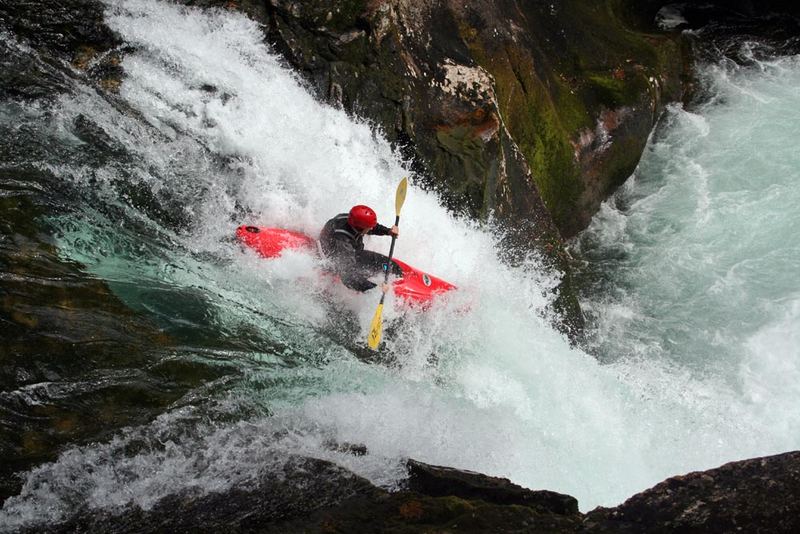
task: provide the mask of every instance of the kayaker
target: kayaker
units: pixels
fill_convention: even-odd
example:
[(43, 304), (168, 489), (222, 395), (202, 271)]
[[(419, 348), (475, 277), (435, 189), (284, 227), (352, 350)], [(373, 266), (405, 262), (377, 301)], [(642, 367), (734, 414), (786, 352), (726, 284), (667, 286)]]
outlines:
[[(376, 287), (368, 278), (382, 272), (388, 261), (388, 257), (373, 251), (364, 250), (363, 235), (396, 236), (400, 234), (397, 226), (388, 227), (378, 224), (375, 211), (366, 205), (356, 205), (347, 213), (340, 214), (327, 221), (320, 234), (320, 243), (323, 254), (332, 261), (334, 270), (340, 277), (344, 285), (354, 290), (363, 292)], [(391, 265), (392, 273), (400, 276), (401, 270), (393, 261)], [(388, 292), (389, 284), (382, 284), (383, 293)]]

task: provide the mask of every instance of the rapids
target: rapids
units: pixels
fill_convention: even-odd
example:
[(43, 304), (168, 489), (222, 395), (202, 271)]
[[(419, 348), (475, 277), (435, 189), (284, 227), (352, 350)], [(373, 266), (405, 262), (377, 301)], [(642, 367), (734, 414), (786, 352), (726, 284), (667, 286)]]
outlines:
[[(133, 504), (149, 509), (159, 498), (190, 486), (202, 494), (249, 483), (258, 472), (279, 471), (295, 454), (330, 460), (389, 489), (404, 478), (404, 458), (505, 476), (522, 485), (576, 495), (583, 509), (614, 504), (668, 476), (800, 446), (800, 415), (797, 411), (800, 333), (798, 205), (800, 161), (794, 142), (800, 120), (800, 61), (795, 57), (754, 60), (752, 66), (710, 65), (703, 70), (710, 102), (691, 112), (673, 106), (650, 143), (637, 173), (572, 246), (585, 266), (590, 337), (586, 350), (574, 348), (552, 327), (546, 311), (557, 279), (533, 254), (517, 269), (498, 261), (497, 238), (490, 229), (448, 213), (431, 193), (412, 186), (403, 209), (397, 256), (460, 287), (462, 291), (423, 314), (387, 307), (387, 345), (379, 358), (365, 358), (361, 346), (378, 298), (329, 288), (314, 275), (319, 260), (299, 252), (268, 263), (242, 250), (230, 239), (239, 223), (283, 226), (314, 234), (325, 220), (358, 202), (373, 205), (383, 223), (392, 220), (394, 187), (408, 167), (370, 125), (320, 103), (263, 43), (258, 25), (237, 13), (186, 8), (153, 0), (110, 0), (106, 22), (133, 48), (123, 56), (124, 79), (117, 95), (103, 94), (74, 76), (62, 81), (69, 88), (52, 101), (1, 104), (0, 125), (19, 129), (48, 149), (28, 155), (25, 164), (57, 179), (39, 221), (61, 258), (108, 286), (118, 300), (155, 325), (168, 339), (165, 347), (149, 349), (123, 376), (95, 362), (82, 384), (90, 389), (177, 360), (214, 371), (146, 419), (63, 448), (55, 459), (26, 471), (19, 493), (4, 501), (0, 523), (7, 528), (64, 520), (77, 507), (112, 509)], [(55, 380), (35, 385), (46, 393), (30, 402), (54, 402), (72, 390)], [(5, 402), (29, 402), (31, 386), (1, 393)], [(364, 444), (369, 453), (356, 457), (329, 444)], [(3, 43), (21, 55), (36, 54), (4, 33)], [(388, 247), (388, 241), (372, 237), (367, 248)]]

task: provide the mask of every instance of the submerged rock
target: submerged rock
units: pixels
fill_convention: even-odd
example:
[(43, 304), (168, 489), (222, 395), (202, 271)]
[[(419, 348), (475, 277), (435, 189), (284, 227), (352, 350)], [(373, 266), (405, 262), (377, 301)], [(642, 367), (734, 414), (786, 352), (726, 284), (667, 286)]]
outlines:
[[(186, 488), (160, 500), (150, 509), (144, 510), (135, 505), (119, 510), (94, 510), (88, 507), (81, 509), (67, 522), (45, 528), (31, 529), (31, 532), (70, 532), (87, 531), (101, 533), (170, 532), (289, 532), (278, 527), (294, 519), (312, 516), (317, 509), (335, 506), (349, 499), (380, 500), (386, 493), (365, 480), (329, 462), (307, 458), (288, 458), (283, 471), (257, 474), (250, 485), (204, 494), (198, 489)], [(309, 527), (317, 527), (313, 521), (307, 521)]]

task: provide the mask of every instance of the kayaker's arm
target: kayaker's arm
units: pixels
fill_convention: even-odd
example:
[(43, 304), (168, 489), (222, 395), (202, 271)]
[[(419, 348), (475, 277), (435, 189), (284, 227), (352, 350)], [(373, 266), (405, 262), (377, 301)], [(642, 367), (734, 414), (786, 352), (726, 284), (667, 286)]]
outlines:
[(391, 228), (378, 224), (367, 234), (371, 235), (385, 236), (392, 235), (398, 235), (399, 233), (397, 226), (392, 226)]

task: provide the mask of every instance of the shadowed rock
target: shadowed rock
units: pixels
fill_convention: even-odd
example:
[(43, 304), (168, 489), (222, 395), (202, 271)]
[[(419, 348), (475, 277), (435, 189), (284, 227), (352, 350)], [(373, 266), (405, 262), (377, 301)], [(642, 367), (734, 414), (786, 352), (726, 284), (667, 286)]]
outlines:
[(528, 490), (503, 479), (450, 468), (433, 466), (412, 460), (408, 462), (410, 476), (405, 489), (390, 493), (327, 461), (304, 458), (289, 458), (282, 472), (261, 474), (247, 487), (237, 487), (224, 492), (202, 495), (187, 489), (165, 498), (148, 511), (133, 507), (113, 513), (84, 509), (66, 523), (43, 530), (50, 532), (87, 531), (109, 533), (146, 532), (359, 532), (525, 532), (578, 533), (792, 533), (800, 530), (800, 451), (775, 456), (730, 463), (716, 469), (671, 478), (613, 508), (599, 508), (587, 514), (579, 514), (575, 498), (554, 492)]
[(409, 472), (408, 489), (430, 496), (454, 496), (466, 499), (475, 499), (497, 504), (527, 506), (542, 511), (562, 515), (576, 515), (578, 511), (578, 502), (574, 497), (550, 491), (534, 491), (514, 484), (504, 478), (492, 477), (478, 473), (446, 467), (435, 466), (409, 459), (408, 464)]
[(611, 509), (599, 508), (589, 513), (585, 522), (586, 532), (619, 533), (647, 532), (652, 533), (716, 533), (737, 532), (760, 533), (800, 533), (800, 450), (779, 455), (729, 463), (715, 469), (670, 478), (650, 489), (634, 496), (621, 505)]

